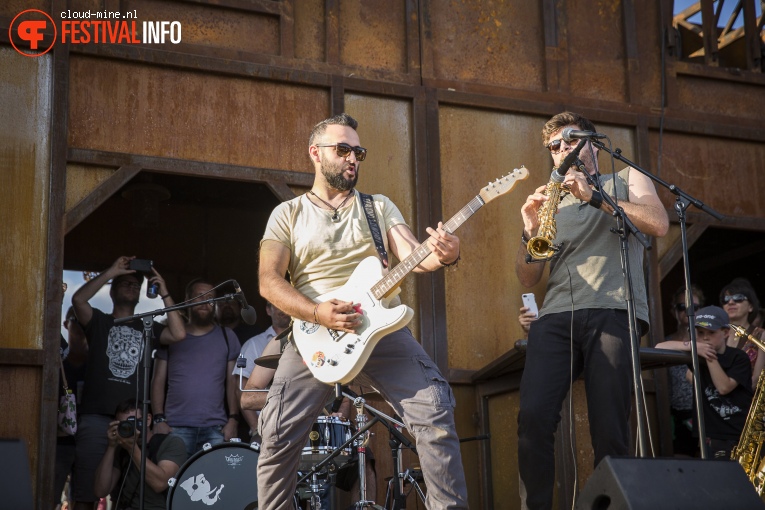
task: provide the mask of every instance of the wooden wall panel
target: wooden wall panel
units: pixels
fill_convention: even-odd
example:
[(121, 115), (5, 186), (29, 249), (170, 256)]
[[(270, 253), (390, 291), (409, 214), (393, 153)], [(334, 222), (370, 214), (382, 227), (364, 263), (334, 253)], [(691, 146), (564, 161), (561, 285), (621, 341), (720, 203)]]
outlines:
[(631, 103), (660, 108), (661, 104), (661, 91), (662, 55), (660, 50), (662, 42), (662, 34), (660, 24), (660, 2), (645, 2), (633, 1), (634, 23), (636, 28), (637, 48), (637, 59), (627, 63), (632, 66), (639, 79), (638, 86), (631, 86)]
[(671, 105), (673, 109), (701, 112), (707, 115), (722, 115), (736, 117), (743, 120), (752, 121), (761, 127), (761, 120), (765, 115), (765, 101), (754, 100), (755, 97), (761, 97), (763, 88), (761, 84), (747, 84), (721, 80), (711, 80), (700, 77), (679, 76), (676, 82), (677, 93), (676, 91), (677, 103)]
[[(757, 143), (676, 133), (665, 133), (663, 142), (662, 173), (661, 177), (669, 182), (673, 183), (724, 215), (762, 218), (765, 214), (765, 177), (761, 171), (762, 163), (765, 158), (765, 146), (761, 143)], [(665, 206), (672, 208), (675, 201), (675, 196), (663, 189), (658, 192)], [(658, 144), (657, 133), (651, 132), (650, 141), (652, 157), (656, 157), (656, 148)], [(750, 102), (753, 110), (760, 106)]]
[(46, 452), (41, 451), (40, 410), (42, 406), (41, 398), (42, 390), (40, 367), (23, 366), (15, 367), (0, 364), (0, 414), (3, 418), (0, 428), (0, 437), (13, 439), (18, 438), (24, 440), (27, 448), (33, 492), (38, 492), (38, 464), (45, 459)]
[[(120, 8), (123, 12), (131, 10), (137, 11), (139, 21), (180, 21), (182, 26), (182, 44), (228, 49), (260, 54), (280, 55), (280, 34), (279, 17), (274, 15), (221, 7), (220, 5), (202, 5), (191, 2), (164, 1), (154, 0), (128, 0), (123, 2)], [(155, 45), (170, 50), (173, 45)]]
[[(457, 405), (455, 412), (455, 420), (458, 436), (463, 439), (469, 437), (475, 437), (478, 433), (474, 418), (477, 414), (474, 386), (453, 385), (452, 387)], [(470, 441), (461, 443), (461, 451), (463, 467), (467, 483), (469, 508), (486, 508), (479, 491), (471, 489), (479, 487), (481, 478), (480, 457), (481, 441)]]
[[(517, 321), (517, 312), (521, 304), (521, 294), (528, 291), (520, 286), (515, 276), (514, 262), (522, 231), (520, 208), (529, 194), (549, 180), (551, 163), (542, 146), (540, 132), (544, 119), (538, 117), (456, 107), (442, 105), (440, 109), (441, 157), (441, 182), (444, 217), (448, 219), (472, 199), (486, 184), (524, 164), (530, 172), (529, 178), (519, 182), (508, 194), (495, 199), (468, 220), (457, 233), (461, 241), (461, 261), (455, 270), (446, 271), (446, 295), (449, 338), (449, 364), (450, 368), (479, 369), (510, 349), (524, 335)], [(533, 289), (540, 305), (544, 290), (543, 281)]]
[(100, 184), (113, 175), (115, 169), (102, 167), (98, 167), (87, 165), (67, 164), (66, 181), (66, 211), (69, 211), (90, 193)]
[[(412, 102), (408, 100), (356, 94), (346, 94), (345, 99), (345, 110), (359, 122), (358, 131), (361, 145), (369, 150), (367, 159), (362, 163), (358, 186), (359, 190), (366, 193), (379, 193), (387, 196), (398, 206), (409, 226), (416, 232), (417, 221), (414, 200), (415, 193), (414, 142), (412, 111)], [(401, 300), (417, 311), (416, 279), (418, 275), (412, 274), (407, 277), (402, 285)], [(409, 326), (419, 339), (419, 318), (416, 314)], [(394, 256), (391, 261), (391, 267), (397, 262)]]
[[(326, 60), (326, 39), (325, 8), (324, 10), (325, 0), (301, 0), (294, 10), (294, 45), (296, 58), (320, 62)], [(355, 19), (353, 25), (355, 26)]]
[(407, 49), (405, 0), (348, 0), (339, 2), (338, 27), (339, 25), (340, 62), (349, 66), (391, 71), (407, 72)]
[(545, 54), (540, 5), (536, 2), (463, 2), (452, 0), (448, 2), (423, 1), (423, 21), (428, 29), (423, 35), (422, 45), (427, 45), (426, 52), (432, 55), (432, 75), (427, 73), (424, 61), (423, 66), (424, 77), (428, 78), (504, 86), (510, 86), (515, 89), (541, 91), (544, 83), (544, 65)]
[(306, 156), (307, 138), (312, 125), (329, 114), (329, 90), (324, 89), (206, 74), (89, 57), (73, 57), (71, 63), (69, 145), (74, 147), (289, 170), (312, 172)]
[[(43, 345), (43, 323), (39, 319), (43, 316), (46, 284), (47, 217), (48, 213), (50, 172), (50, 96), (52, 84), (52, 60), (49, 55), (36, 58), (20, 57), (11, 46), (0, 46), (0, 67), (3, 71), (4, 86), (0, 87), (0, 124), (7, 127), (0, 136), (0, 189), (5, 190), (0, 205), (0, 216), (2, 223), (0, 230), (0, 258), (5, 269), (0, 274), (0, 318), (3, 325), (0, 335), (0, 347), (41, 349)], [(0, 399), (17, 397), (0, 395)]]
[(37, 9), (45, 12), (49, 12), (50, 2), (49, 0), (7, 0), (0, 4), (0, 16), (6, 16), (12, 19), (21, 12), (28, 9)]
[[(558, 28), (565, 34), (567, 59), (569, 68), (569, 81), (568, 90), (575, 96), (607, 101), (622, 102), (626, 100), (626, 76), (627, 66), (625, 51), (623, 9), (620, 1), (610, 1), (598, 2), (594, 5), (586, 0), (558, 2), (563, 8), (559, 9)], [(586, 16), (580, 14), (584, 12), (590, 13)]]
[(489, 420), (489, 428), (491, 436), (491, 466), (489, 466), (493, 487), (493, 501), (495, 509), (516, 508), (520, 506), (519, 480), (517, 466), (517, 448), (518, 442), (517, 411), (519, 404), (519, 392), (510, 392), (488, 398)]

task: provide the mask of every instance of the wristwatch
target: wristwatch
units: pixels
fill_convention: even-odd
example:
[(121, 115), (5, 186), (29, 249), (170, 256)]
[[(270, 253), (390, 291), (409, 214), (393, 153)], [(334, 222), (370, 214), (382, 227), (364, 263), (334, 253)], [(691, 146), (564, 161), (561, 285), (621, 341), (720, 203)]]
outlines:
[(238, 422), (240, 422), (241, 416), (240, 418), (240, 414), (231, 414), (227, 417), (230, 419), (233, 419), (237, 421)]
[(157, 413), (159, 414), (155, 414), (153, 418), (153, 421), (156, 425), (158, 423), (162, 423), (166, 422), (166, 416), (162, 413)]

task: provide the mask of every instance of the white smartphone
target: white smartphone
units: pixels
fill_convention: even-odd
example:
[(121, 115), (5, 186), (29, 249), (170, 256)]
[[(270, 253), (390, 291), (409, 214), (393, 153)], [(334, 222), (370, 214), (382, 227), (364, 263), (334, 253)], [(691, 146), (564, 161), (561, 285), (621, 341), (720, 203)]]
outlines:
[(537, 316), (538, 316), (538, 307), (535, 299), (535, 295), (532, 293), (522, 294), (522, 300), (523, 306), (527, 307), (527, 308)]

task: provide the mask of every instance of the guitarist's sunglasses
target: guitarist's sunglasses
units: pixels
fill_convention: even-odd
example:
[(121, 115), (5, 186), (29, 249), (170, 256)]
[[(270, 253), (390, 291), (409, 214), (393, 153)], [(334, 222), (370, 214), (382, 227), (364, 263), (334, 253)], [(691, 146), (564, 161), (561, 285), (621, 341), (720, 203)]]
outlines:
[(339, 143), (335, 144), (316, 144), (317, 147), (335, 147), (336, 153), (340, 158), (345, 158), (353, 151), (357, 160), (360, 161), (364, 161), (366, 157), (367, 153), (367, 149), (359, 146), (353, 147), (348, 144), (344, 143)]

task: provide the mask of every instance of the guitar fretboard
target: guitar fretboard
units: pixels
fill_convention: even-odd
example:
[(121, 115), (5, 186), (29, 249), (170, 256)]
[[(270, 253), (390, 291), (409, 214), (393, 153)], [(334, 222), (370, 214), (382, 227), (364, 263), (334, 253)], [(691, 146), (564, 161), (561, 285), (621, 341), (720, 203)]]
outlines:
[[(404, 277), (417, 267), (431, 252), (426, 241), (421, 244), (407, 257), (396, 266), (390, 272), (371, 288), (371, 292), (377, 299), (381, 299), (392, 290), (399, 286)], [(480, 209), (485, 204), (480, 196), (476, 196), (456, 214), (444, 224), (445, 230), (451, 233), (455, 232), (463, 223)]]

